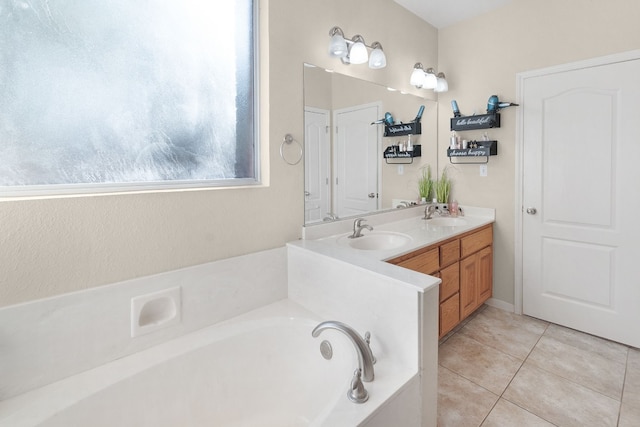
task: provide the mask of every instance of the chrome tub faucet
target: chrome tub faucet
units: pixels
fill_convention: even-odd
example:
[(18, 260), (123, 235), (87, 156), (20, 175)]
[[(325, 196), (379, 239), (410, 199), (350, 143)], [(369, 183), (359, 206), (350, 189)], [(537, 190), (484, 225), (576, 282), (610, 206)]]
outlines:
[(355, 370), (348, 393), (348, 398), (355, 403), (364, 403), (368, 398), (368, 393), (361, 382), (370, 382), (374, 380), (374, 364), (376, 360), (370, 348), (370, 334), (368, 331), (363, 339), (352, 327), (338, 321), (325, 321), (316, 326), (312, 332), (312, 337), (318, 337), (323, 330), (330, 329), (336, 330), (345, 334), (354, 345), (358, 358), (358, 369)]

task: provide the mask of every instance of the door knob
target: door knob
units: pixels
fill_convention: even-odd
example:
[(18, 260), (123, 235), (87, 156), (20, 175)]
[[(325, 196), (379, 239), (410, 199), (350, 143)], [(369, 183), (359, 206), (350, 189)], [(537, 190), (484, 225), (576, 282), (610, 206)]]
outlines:
[(375, 198), (375, 193), (369, 193), (368, 196), (370, 198)]
[(535, 215), (537, 213), (537, 209), (533, 207), (530, 207), (526, 209), (526, 213), (531, 215)]

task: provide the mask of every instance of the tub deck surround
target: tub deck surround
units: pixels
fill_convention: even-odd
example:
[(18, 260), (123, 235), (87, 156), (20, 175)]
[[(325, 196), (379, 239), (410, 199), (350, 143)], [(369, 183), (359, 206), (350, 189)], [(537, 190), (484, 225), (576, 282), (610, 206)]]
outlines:
[[(290, 248), (300, 248), (311, 252), (317, 255), (333, 259), (363, 270), (393, 279), (398, 287), (406, 287), (421, 292), (437, 286), (440, 282), (440, 279), (422, 274), (408, 269), (398, 268), (397, 266), (384, 262), (376, 257), (375, 251), (357, 251), (353, 249), (334, 244), (334, 237), (327, 241), (319, 240), (304, 240), (287, 243)], [(368, 252), (363, 254), (358, 252)]]
[(361, 331), (369, 330), (372, 334), (371, 346), (375, 356), (389, 357), (389, 363), (414, 366), (417, 377), (407, 383), (404, 387), (417, 387), (419, 397), (418, 424), (412, 422), (411, 396), (403, 392), (403, 405), (407, 405), (405, 410), (400, 412), (408, 418), (390, 418), (386, 419), (402, 419), (405, 426), (435, 427), (437, 411), (437, 363), (439, 279), (405, 269), (368, 257), (345, 257), (320, 241), (297, 241), (288, 244), (289, 280), (289, 298), (327, 319), (340, 319)]
[[(0, 332), (2, 351), (0, 370), (0, 427), (89, 425), (156, 426), (169, 425), (212, 425), (219, 416), (223, 425), (297, 425), (378, 427), (389, 425), (385, 420), (398, 419), (406, 426), (432, 426), (432, 422), (423, 423), (423, 413), (436, 414), (435, 405), (423, 410), (424, 381), (422, 356), (437, 347), (423, 344), (437, 341), (431, 328), (421, 326), (425, 306), (432, 306), (424, 297), (430, 295), (435, 307), (438, 293), (404, 283), (402, 276), (382, 273), (294, 245), (103, 287), (0, 309)], [(320, 356), (320, 340), (311, 336), (312, 329), (323, 320), (337, 320), (347, 323), (361, 334), (371, 331), (371, 347), (377, 359), (375, 381), (366, 384), (370, 397), (364, 404), (354, 404), (347, 399), (347, 390), (358, 362), (354, 347), (341, 333), (326, 331), (322, 338), (332, 341), (335, 360), (327, 361)], [(179, 286), (182, 304), (180, 323), (139, 337), (131, 338), (131, 299), (136, 297)], [(257, 383), (262, 375), (247, 368), (253, 359), (262, 364), (266, 383), (258, 386), (250, 404), (237, 395), (229, 397), (240, 404), (236, 412), (212, 414), (210, 397), (226, 391), (215, 389), (218, 377), (228, 375), (227, 384), (239, 384), (244, 390)], [(209, 347), (238, 348), (208, 375), (204, 374), (211, 361), (225, 357), (215, 352), (196, 362), (197, 354), (207, 353)], [(293, 319), (302, 319), (304, 344), (277, 341), (295, 329), (284, 326)], [(287, 382), (272, 374), (272, 365), (292, 367)], [(279, 395), (292, 399), (289, 406), (268, 399)], [(337, 391), (318, 404), (318, 393), (325, 396), (326, 387)], [(420, 275), (408, 271), (406, 276), (420, 285)], [(321, 385), (305, 382), (319, 373)], [(250, 338), (234, 346), (237, 334)], [(304, 347), (299, 356), (293, 348)], [(260, 392), (266, 400), (257, 402)], [(244, 419), (232, 419), (240, 412)], [(436, 388), (436, 379), (428, 381)], [(221, 405), (233, 409), (233, 403)]]
[[(383, 358), (397, 364), (410, 366), (417, 372), (418, 367), (419, 327), (419, 303), (420, 293), (414, 286), (408, 286), (398, 279), (327, 256), (300, 246), (296, 243), (289, 244), (289, 284), (288, 297), (326, 320), (338, 320), (349, 325), (363, 336), (366, 331), (371, 332), (371, 348), (375, 357), (379, 360)], [(323, 337), (342, 334), (332, 331), (324, 331)], [(354, 361), (357, 361), (355, 350), (352, 350)], [(378, 366), (375, 364), (376, 378)], [(365, 383), (366, 388), (372, 383)]]
[[(171, 339), (282, 299), (287, 297), (287, 273), (286, 248), (275, 249), (227, 259), (58, 296), (17, 305), (0, 308), (0, 401), (143, 350)], [(131, 338), (131, 298), (171, 288), (180, 286), (182, 305), (180, 323), (135, 338)]]
[[(23, 427), (31, 426), (54, 427), (74, 425), (111, 426), (135, 426), (212, 425), (249, 426), (312, 425), (338, 427), (350, 427), (360, 425), (383, 425), (376, 422), (378, 412), (389, 418), (383, 407), (404, 391), (417, 389), (416, 365), (399, 363), (380, 349), (385, 345), (374, 338), (372, 348), (378, 347), (375, 381), (366, 384), (371, 396), (363, 406), (352, 403), (346, 397), (356, 358), (351, 343), (341, 335), (325, 334), (334, 347), (334, 358), (329, 361), (322, 358), (319, 349), (320, 341), (311, 336), (312, 329), (321, 321), (320, 317), (290, 300), (286, 299), (167, 342), (7, 400), (0, 402), (0, 426)], [(394, 401), (393, 406), (406, 412), (406, 403)], [(415, 402), (409, 398), (407, 403), (415, 408)], [(417, 416), (404, 415), (416, 420)]]

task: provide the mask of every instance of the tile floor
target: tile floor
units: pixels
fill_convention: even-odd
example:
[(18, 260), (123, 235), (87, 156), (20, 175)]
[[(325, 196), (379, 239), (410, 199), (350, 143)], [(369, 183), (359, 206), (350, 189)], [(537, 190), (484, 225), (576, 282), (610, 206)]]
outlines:
[(439, 376), (438, 421), (439, 427), (540, 426), (618, 427), (640, 426), (640, 350), (636, 349), (532, 318), (513, 314), (493, 307), (485, 306), (440, 342), (439, 353)]

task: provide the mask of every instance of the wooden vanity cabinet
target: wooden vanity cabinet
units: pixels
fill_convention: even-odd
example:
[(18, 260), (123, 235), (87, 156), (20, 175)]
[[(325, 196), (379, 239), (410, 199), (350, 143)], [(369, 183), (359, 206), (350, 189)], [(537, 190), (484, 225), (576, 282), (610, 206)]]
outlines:
[(464, 319), (484, 303), (492, 294), (492, 272), (493, 268), (492, 249), (492, 227), (487, 227), (461, 238), (461, 258), (460, 266), (461, 288), (460, 309), (461, 315), (460, 320)]
[(493, 230), (491, 224), (478, 230), (472, 231), (435, 245), (424, 248), (391, 260), (388, 262), (410, 269), (441, 278), (442, 282), (440, 286), (439, 329), (439, 336), (442, 337), (453, 329), (465, 318), (483, 304), (492, 294), (492, 269), (493, 265), (492, 254), (492, 242)]

